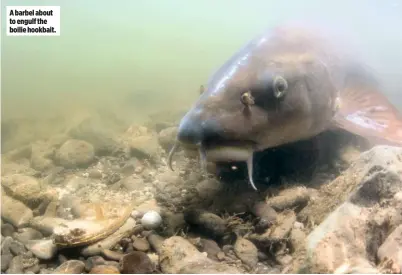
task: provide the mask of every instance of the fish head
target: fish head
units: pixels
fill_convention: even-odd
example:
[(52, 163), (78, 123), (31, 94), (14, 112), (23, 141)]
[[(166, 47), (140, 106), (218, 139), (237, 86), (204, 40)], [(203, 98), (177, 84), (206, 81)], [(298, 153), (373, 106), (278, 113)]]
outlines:
[(264, 34), (253, 40), (226, 62), (210, 79), (199, 98), (180, 122), (177, 139), (181, 144), (189, 146), (202, 146), (206, 151), (224, 147), (243, 148), (249, 148), (249, 152), (270, 148), (313, 136), (323, 130), (331, 120), (336, 105), (337, 87), (334, 82), (333, 70), (336, 66), (336, 58), (328, 53), (325, 43), (314, 34), (303, 29), (284, 29), (278, 28)]

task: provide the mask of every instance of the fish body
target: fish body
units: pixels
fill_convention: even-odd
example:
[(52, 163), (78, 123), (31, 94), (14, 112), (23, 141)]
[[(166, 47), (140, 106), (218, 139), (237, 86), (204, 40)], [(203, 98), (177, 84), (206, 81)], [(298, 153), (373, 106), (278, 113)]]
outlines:
[[(330, 37), (320, 33), (318, 29), (301, 26), (285, 26), (271, 29), (251, 41), (236, 53), (213, 74), (199, 98), (182, 119), (179, 126), (177, 142), (185, 146), (197, 146), (204, 161), (223, 161), (227, 155), (227, 161), (231, 161), (230, 155), (236, 155), (236, 161), (242, 160), (248, 162), (250, 182), (256, 190), (252, 180), (252, 157), (255, 152), (313, 137), (322, 132), (334, 128), (340, 128), (383, 144), (402, 145), (402, 119), (398, 111), (384, 96), (381, 85), (366, 65)], [(169, 164), (174, 151), (178, 147), (177, 143), (169, 156)], [(235, 149), (233, 154), (227, 152)], [(209, 149), (214, 152), (208, 154)]]

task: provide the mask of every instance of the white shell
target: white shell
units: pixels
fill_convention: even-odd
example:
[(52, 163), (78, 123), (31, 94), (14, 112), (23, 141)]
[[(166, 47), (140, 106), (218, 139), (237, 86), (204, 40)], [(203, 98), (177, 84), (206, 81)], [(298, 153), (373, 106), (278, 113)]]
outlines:
[(159, 213), (155, 211), (151, 210), (151, 211), (146, 212), (143, 216), (141, 220), (141, 224), (143, 225), (145, 229), (154, 229), (158, 228), (161, 224), (162, 223), (162, 219)]

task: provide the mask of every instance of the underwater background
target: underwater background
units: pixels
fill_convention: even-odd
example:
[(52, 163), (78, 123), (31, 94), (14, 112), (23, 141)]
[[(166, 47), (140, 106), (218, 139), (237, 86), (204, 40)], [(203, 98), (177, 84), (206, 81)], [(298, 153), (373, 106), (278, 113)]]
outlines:
[[(169, 151), (177, 143), (178, 122), (199, 96), (201, 87), (216, 70), (242, 46), (265, 29), (287, 23), (298, 22), (321, 26), (342, 35), (365, 63), (376, 71), (385, 93), (393, 104), (402, 112), (402, 1), (393, 0), (53, 0), (2, 0), (1, 5), (1, 230), (1, 271), (10, 274), (63, 274), (226, 273), (278, 274), (295, 273), (401, 273), (402, 265), (393, 263), (391, 258), (402, 255), (400, 238), (402, 230), (402, 148), (379, 146), (364, 152), (365, 141), (343, 131), (325, 132), (309, 140), (256, 153), (252, 165), (258, 192), (250, 188), (247, 163), (207, 163), (205, 171), (200, 164), (203, 150), (191, 152), (176, 148), (172, 163), (175, 170), (168, 169)], [(5, 9), (9, 5), (61, 6), (61, 35), (57, 37), (6, 37)]]
[[(301, 1), (227, 0), (215, 1), (209, 0), (197, 1), (175, 0), (166, 1), (146, 0), (124, 0), (114, 1), (96, 0), (42, 1), (4, 0), (2, 4), (2, 37), (1, 42), (2, 60), (2, 119), (46, 117), (96, 109), (106, 110), (126, 119), (141, 121), (147, 114), (164, 109), (187, 108), (197, 98), (200, 85), (205, 84), (210, 75), (243, 44), (266, 28), (290, 21), (305, 20), (328, 25), (350, 32), (356, 43), (361, 43), (361, 53), (365, 55), (367, 62), (384, 76), (388, 94), (396, 104), (401, 105), (402, 101), (399, 95), (402, 85), (402, 4), (397, 0), (379, 1), (329, 1), (311, 0)], [(61, 37), (5, 37), (5, 9), (6, 5), (61, 5)]]

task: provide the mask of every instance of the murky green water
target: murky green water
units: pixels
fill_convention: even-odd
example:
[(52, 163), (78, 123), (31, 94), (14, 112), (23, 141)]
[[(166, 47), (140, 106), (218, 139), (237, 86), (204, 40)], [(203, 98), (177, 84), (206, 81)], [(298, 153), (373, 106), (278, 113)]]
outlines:
[(402, 69), (402, 20), (399, 15), (402, 9), (398, 1), (275, 1), (253, 0), (191, 1), (181, 0), (159, 1), (154, 0), (116, 1), (93, 0), (45, 1), (26, 1), (10, 0), (2, 2), (2, 16), (4, 24), (4, 5), (61, 5), (61, 37), (6, 37), (2, 28), (2, 99), (3, 119), (16, 116), (49, 115), (62, 111), (70, 112), (76, 108), (96, 108), (131, 111), (125, 115), (140, 116), (139, 112), (143, 113), (164, 108), (188, 105), (196, 98), (198, 88), (216, 68), (240, 46), (264, 28), (289, 20), (306, 19), (317, 20), (346, 28), (366, 42), (370, 42), (370, 48), (363, 49), (384, 73), (392, 73), (390, 86), (395, 89), (396, 83)]

